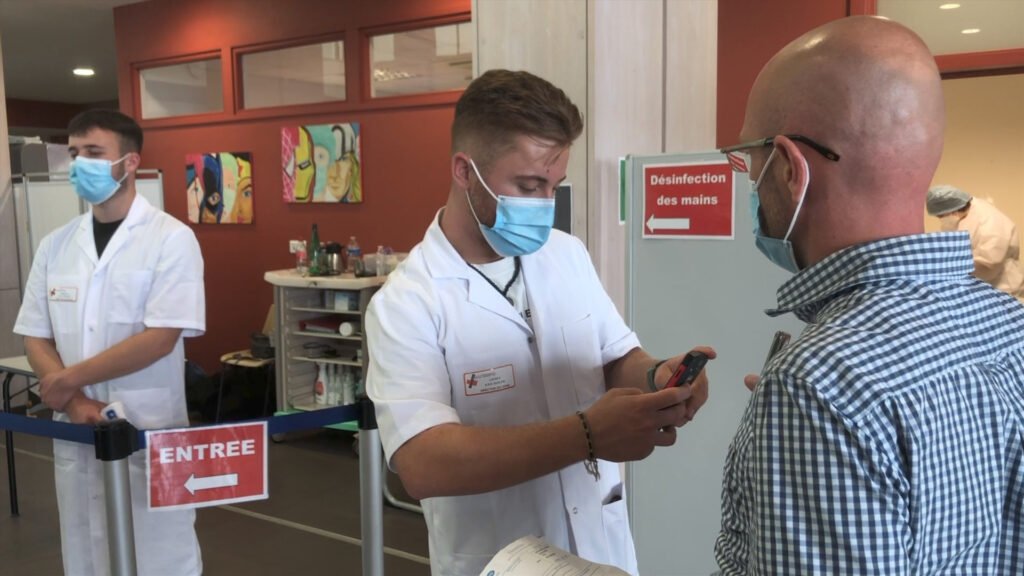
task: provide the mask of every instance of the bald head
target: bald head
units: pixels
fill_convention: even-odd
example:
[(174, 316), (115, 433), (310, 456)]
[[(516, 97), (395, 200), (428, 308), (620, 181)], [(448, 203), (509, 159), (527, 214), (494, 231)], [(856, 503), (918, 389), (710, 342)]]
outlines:
[(922, 200), (941, 156), (944, 121), (944, 108), (940, 79), (934, 59), (921, 39), (906, 27), (878, 17), (853, 17), (830, 22), (794, 40), (770, 60), (756, 80), (748, 104), (745, 137), (760, 137), (783, 133), (802, 133), (836, 150), (843, 159), (836, 167), (846, 183), (868, 193), (916, 193)]

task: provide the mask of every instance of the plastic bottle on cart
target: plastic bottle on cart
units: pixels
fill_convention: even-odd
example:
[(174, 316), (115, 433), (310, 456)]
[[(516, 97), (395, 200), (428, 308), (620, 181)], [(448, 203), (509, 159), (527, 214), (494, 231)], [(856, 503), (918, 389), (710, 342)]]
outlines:
[(298, 241), (295, 254), (296, 258), (296, 270), (300, 275), (305, 276), (308, 272), (308, 266), (309, 262), (308, 260), (307, 245), (306, 241)]
[(362, 268), (362, 252), (355, 236), (351, 236), (349, 242), (346, 247), (346, 257), (347, 255), (346, 271), (352, 273), (358, 273)]
[(385, 247), (385, 265), (386, 273), (390, 273), (394, 271), (397, 267), (398, 263), (398, 258), (391, 247)]
[(375, 273), (377, 277), (382, 277), (386, 275), (388, 271), (386, 268), (386, 253), (383, 245), (378, 245), (375, 257), (374, 266), (375, 264)]
[(326, 369), (327, 365), (323, 362), (317, 362), (317, 374), (314, 385), (314, 402), (318, 405), (325, 405), (327, 402), (327, 378)]
[(342, 387), (342, 376), (343, 366), (334, 366), (333, 383), (333, 390), (334, 394), (333, 405), (341, 405), (343, 392)]
[(335, 386), (334, 382), (335, 374), (335, 366), (331, 364), (325, 364), (327, 376), (325, 382), (325, 393), (326, 397), (325, 404), (329, 406), (334, 404), (335, 398)]
[(355, 395), (356, 399), (358, 399), (366, 396), (365, 385), (365, 379), (361, 375), (357, 380), (355, 388)]
[(346, 405), (355, 404), (355, 380), (353, 372), (346, 368), (344, 373), (343, 384), (343, 403)]
[(334, 382), (335, 398), (335, 405), (343, 405), (343, 375), (345, 370), (345, 366), (336, 366)]

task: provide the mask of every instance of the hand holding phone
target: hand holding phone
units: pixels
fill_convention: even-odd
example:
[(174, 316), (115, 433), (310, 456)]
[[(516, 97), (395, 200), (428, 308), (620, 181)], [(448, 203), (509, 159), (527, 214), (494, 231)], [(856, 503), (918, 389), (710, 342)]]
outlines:
[(694, 351), (690, 351), (684, 358), (673, 373), (665, 387), (670, 388), (690, 385), (697, 377), (703, 369), (708, 360), (708, 356), (702, 352)]

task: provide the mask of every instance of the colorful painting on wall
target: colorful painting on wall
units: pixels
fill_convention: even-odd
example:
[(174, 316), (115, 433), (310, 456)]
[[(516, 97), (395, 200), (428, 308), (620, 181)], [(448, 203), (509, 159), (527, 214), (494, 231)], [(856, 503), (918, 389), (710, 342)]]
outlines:
[(208, 154), (186, 154), (186, 170), (188, 217), (190, 223), (207, 224), (248, 224), (253, 222), (253, 209), (252, 162), (250, 153), (212, 153)]
[(282, 128), (283, 200), (289, 203), (361, 203), (363, 199), (361, 173), (360, 129), (358, 123), (314, 125)]

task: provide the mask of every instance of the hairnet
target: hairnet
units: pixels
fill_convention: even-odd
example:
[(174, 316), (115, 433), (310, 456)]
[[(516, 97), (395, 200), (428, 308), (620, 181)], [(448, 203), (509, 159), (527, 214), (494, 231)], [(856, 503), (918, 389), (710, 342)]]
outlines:
[(933, 216), (941, 216), (960, 209), (967, 205), (972, 199), (971, 195), (955, 187), (948, 185), (942, 185), (931, 188), (928, 192), (926, 203), (927, 212)]

